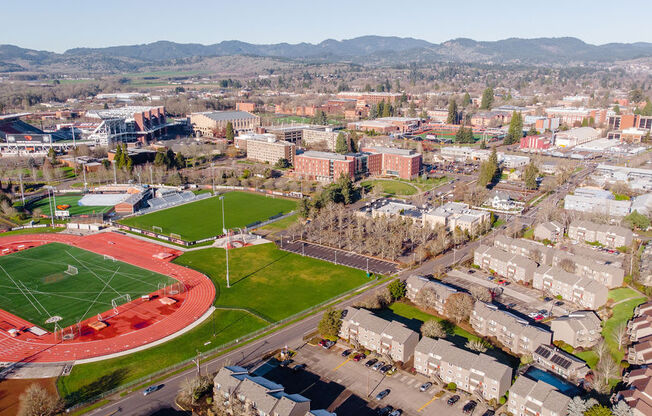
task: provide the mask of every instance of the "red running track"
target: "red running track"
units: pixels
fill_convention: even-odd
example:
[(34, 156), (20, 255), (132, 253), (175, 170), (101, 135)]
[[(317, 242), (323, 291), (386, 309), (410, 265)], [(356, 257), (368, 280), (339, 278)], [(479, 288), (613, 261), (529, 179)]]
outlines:
[[(158, 299), (162, 294), (154, 292), (150, 301), (138, 299), (119, 307), (119, 315), (106, 319), (108, 327), (97, 331), (87, 325), (98, 321), (96, 316), (82, 322), (80, 336), (63, 341), (51, 333), (41, 336), (22, 331), (34, 325), (14, 315), (0, 309), (0, 362), (65, 362), (100, 357), (133, 349), (167, 337), (187, 327), (201, 317), (212, 305), (216, 294), (214, 285), (208, 277), (194, 270), (169, 262), (180, 255), (180, 251), (120, 234), (108, 232), (85, 236), (62, 234), (37, 234), (0, 237), (0, 254), (5, 247), (14, 250), (55, 242), (63, 243), (103, 255), (109, 255), (120, 261), (169, 276), (183, 283), (187, 288), (184, 292), (172, 296), (177, 302), (172, 305), (163, 305)], [(12, 328), (21, 329), (19, 336), (12, 337), (7, 331)], [(170, 253), (164, 260), (153, 257), (161, 253)], [(112, 315), (110, 310), (103, 317)]]

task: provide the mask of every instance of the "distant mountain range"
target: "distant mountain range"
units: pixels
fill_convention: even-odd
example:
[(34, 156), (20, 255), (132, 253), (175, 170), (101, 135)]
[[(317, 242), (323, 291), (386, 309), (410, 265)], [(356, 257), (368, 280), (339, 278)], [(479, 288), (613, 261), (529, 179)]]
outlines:
[(478, 41), (460, 38), (438, 44), (412, 38), (364, 36), (340, 41), (329, 39), (316, 44), (305, 43), (293, 44), (284, 43), (260, 45), (232, 40), (209, 45), (176, 43), (167, 41), (160, 41), (148, 44), (97, 48), (75, 48), (60, 54), (52, 52), (31, 50), (11, 45), (0, 45), (0, 71), (9, 72), (25, 70), (45, 71), (48, 66), (74, 68), (91, 71), (107, 72), (128, 70), (150, 65), (164, 65), (182, 61), (212, 57), (240, 55), (279, 58), (287, 60), (318, 62), (349, 62), (361, 64), (387, 65), (400, 63), (457, 62), (497, 64), (501, 63), (539, 65), (560, 65), (614, 62), (652, 56), (652, 43), (645, 42), (592, 45), (573, 37), (527, 39), (513, 38), (496, 41)]

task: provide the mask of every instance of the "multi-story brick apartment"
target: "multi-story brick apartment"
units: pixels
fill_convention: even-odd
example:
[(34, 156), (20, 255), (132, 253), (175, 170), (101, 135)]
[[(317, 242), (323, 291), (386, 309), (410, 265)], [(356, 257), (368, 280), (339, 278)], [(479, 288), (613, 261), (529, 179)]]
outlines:
[(497, 306), (479, 301), (476, 301), (472, 312), (470, 316), (470, 323), (473, 329), (479, 334), (483, 336), (494, 337), (505, 347), (515, 354), (531, 354), (542, 344), (550, 344), (552, 337), (551, 332), (545, 329), (531, 325), (524, 319), (518, 317), (507, 311), (500, 310)]
[(413, 356), (416, 345), (419, 341), (419, 334), (411, 330), (401, 323), (394, 321), (388, 321), (375, 315), (366, 309), (359, 309), (348, 307), (346, 316), (342, 321), (342, 325), (340, 331), (340, 337), (351, 342), (356, 342), (363, 347), (381, 354), (389, 355), (395, 361), (405, 363)]
[(583, 277), (587, 277), (597, 281), (610, 289), (622, 286), (624, 278), (624, 270), (620, 267), (606, 263), (596, 258), (590, 258), (559, 250), (554, 250), (552, 261), (552, 266), (560, 266), (564, 262), (573, 262), (575, 270), (574, 274)]
[(366, 147), (361, 149), (362, 152), (370, 153), (373, 156), (380, 155), (380, 164), (374, 163), (369, 165), (369, 173), (373, 175), (385, 175), (396, 176), (403, 179), (412, 179), (416, 177), (420, 174), (422, 166), (422, 155), (410, 149), (400, 149), (385, 147)]
[(560, 241), (563, 237), (565, 229), (563, 225), (556, 221), (549, 221), (547, 222), (539, 223), (534, 230), (534, 238), (538, 240), (548, 240), (551, 242), (556, 242)]
[(569, 380), (576, 381), (584, 379), (590, 370), (586, 363), (578, 358), (559, 349), (552, 345), (540, 345), (534, 352), (532, 356), (534, 364)]
[(633, 416), (647, 416), (652, 415), (652, 368), (649, 367), (632, 370), (624, 376), (623, 380), (629, 387), (625, 390), (618, 392), (618, 397), (623, 399), (629, 405), (632, 410)]
[(604, 246), (612, 248), (627, 247), (631, 245), (633, 239), (633, 235), (632, 231), (624, 227), (599, 224), (582, 220), (572, 221), (568, 229), (568, 235), (570, 239), (585, 242), (598, 242)]
[(524, 375), (520, 375), (511, 387), (507, 405), (507, 409), (513, 416), (563, 416), (567, 414), (567, 409), (570, 402), (571, 398), (563, 394), (550, 384), (540, 380), (536, 381), (531, 379)]
[(204, 136), (213, 136), (216, 131), (225, 130), (228, 123), (231, 121), (235, 134), (254, 132), (257, 127), (260, 126), (260, 117), (245, 111), (213, 111), (211, 112), (202, 112), (190, 114), (190, 123), (195, 133)]
[(369, 159), (368, 155), (359, 153), (342, 155), (336, 153), (313, 151), (307, 151), (295, 156), (294, 171), (296, 175), (304, 179), (315, 180), (325, 182), (330, 182), (338, 180), (343, 175), (348, 176), (353, 179), (362, 174), (367, 172)]
[(592, 311), (577, 311), (555, 319), (550, 323), (550, 327), (553, 333), (553, 341), (562, 341), (570, 345), (575, 348), (590, 348), (598, 342), (601, 338), (601, 319)]
[(494, 240), (494, 246), (510, 253), (526, 257), (538, 264), (549, 264), (552, 260), (552, 249), (540, 243), (525, 239), (516, 239), (503, 235), (497, 235)]
[(500, 363), (494, 358), (485, 354), (476, 354), (457, 347), (452, 343), (443, 339), (435, 339), (423, 337), (415, 349), (414, 367), (416, 371), (429, 377), (435, 376), (439, 378), (445, 383), (455, 383), (458, 389), (478, 394), (486, 400), (498, 399), (505, 394), (511, 385), (512, 371), (510, 367)]
[(262, 416), (304, 416), (310, 412), (310, 400), (298, 394), (286, 394), (283, 386), (262, 377), (250, 375), (247, 369), (237, 366), (222, 367), (214, 378), (214, 402), (224, 402), (234, 396), (242, 401), (251, 414)]
[(537, 265), (535, 262), (527, 258), (516, 254), (512, 254), (498, 248), (487, 246), (482, 244), (474, 251), (474, 264), (478, 265), (484, 270), (496, 272), (498, 275), (522, 282), (528, 282), (532, 281)]
[(487, 226), (490, 219), (490, 213), (486, 211), (470, 209), (468, 204), (456, 202), (447, 202), (446, 204), (432, 209), (424, 214), (423, 219), (424, 225), (428, 225), (431, 227), (442, 226), (451, 231), (458, 227), (464, 231), (468, 231), (471, 235), (476, 235), (480, 233), (483, 227)]
[(296, 154), (296, 146), (289, 142), (277, 140), (275, 136), (270, 134), (248, 134), (237, 136), (234, 140), (235, 146), (246, 151), (247, 159), (273, 164), (277, 163), (280, 159), (285, 159), (292, 165)]
[(534, 274), (532, 285), (533, 287), (553, 296), (560, 296), (565, 300), (572, 302), (584, 308), (596, 310), (606, 303), (608, 288), (595, 280), (585, 277), (581, 277), (567, 272), (561, 268), (550, 266), (540, 267)]
[[(444, 307), (447, 300), (452, 294), (458, 293), (457, 289), (435, 280), (430, 280), (425, 277), (416, 275), (412, 275), (406, 279), (406, 297), (411, 301), (415, 303), (420, 296), (427, 296), (427, 299), (431, 300), (433, 307), (440, 315), (444, 315)], [(429, 292), (427, 293), (420, 293), (421, 292)]]

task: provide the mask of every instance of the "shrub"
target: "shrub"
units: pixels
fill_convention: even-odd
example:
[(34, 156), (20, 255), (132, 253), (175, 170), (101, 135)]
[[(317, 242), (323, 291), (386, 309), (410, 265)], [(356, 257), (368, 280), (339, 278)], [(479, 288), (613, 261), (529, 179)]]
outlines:
[(451, 382), (445, 387), (449, 390), (452, 391), (456, 391), (457, 388), (456, 383), (452, 382)]
[(504, 396), (500, 397), (499, 402), (500, 406), (501, 405), (505, 404), (507, 399), (505, 398), (507, 397)]

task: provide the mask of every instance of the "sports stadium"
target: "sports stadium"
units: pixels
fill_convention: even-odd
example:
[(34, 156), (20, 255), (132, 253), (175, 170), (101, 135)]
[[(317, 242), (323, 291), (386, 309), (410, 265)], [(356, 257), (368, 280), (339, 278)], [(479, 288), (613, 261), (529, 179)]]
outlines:
[(211, 315), (216, 290), (209, 278), (198, 272), (170, 262), (182, 253), (173, 249), (112, 232), (106, 232), (85, 236), (54, 234), (15, 235), (0, 237), (0, 362), (75, 362), (80, 363), (108, 358), (142, 349), (163, 342), (192, 328)]

